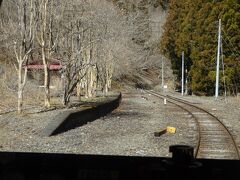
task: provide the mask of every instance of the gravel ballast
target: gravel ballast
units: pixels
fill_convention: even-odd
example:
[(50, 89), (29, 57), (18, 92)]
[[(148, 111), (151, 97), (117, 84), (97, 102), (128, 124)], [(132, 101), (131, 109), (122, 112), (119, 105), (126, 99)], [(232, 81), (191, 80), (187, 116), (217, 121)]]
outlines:
[[(192, 130), (189, 114), (184, 112), (170, 104), (164, 105), (162, 100), (140, 91), (123, 92), (123, 98), (120, 107), (107, 116), (103, 117), (79, 127), (55, 136), (48, 137), (44, 136), (40, 133), (49, 122), (46, 119), (54, 120), (54, 116), (67, 109), (60, 109), (43, 113), (31, 114), (27, 114), (19, 117), (14, 114), (4, 115), (0, 116), (0, 124), (5, 122), (4, 126), (0, 126), (0, 151), (35, 152), (65, 153), (88, 154), (120, 155), (135, 156), (157, 156), (166, 157), (170, 156), (169, 149), (169, 145), (179, 144), (192, 145), (195, 140), (189, 132)], [(240, 120), (235, 118), (233, 122), (227, 119), (233, 120), (230, 113), (227, 117), (221, 115), (220, 108), (213, 112), (222, 117), (229, 125), (237, 135), (239, 128), (233, 123)], [(211, 109), (214, 104), (207, 98), (199, 99), (196, 97), (186, 97), (190, 100), (200, 102), (203, 107)], [(167, 133), (158, 137), (154, 137), (154, 132), (161, 130), (169, 126), (176, 127), (176, 134), (171, 134)], [(224, 103), (221, 108), (224, 109)]]

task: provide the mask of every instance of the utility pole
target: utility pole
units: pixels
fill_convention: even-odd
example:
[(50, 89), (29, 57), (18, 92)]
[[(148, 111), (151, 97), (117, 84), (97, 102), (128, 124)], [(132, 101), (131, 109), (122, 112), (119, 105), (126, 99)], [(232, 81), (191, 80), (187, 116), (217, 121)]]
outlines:
[(164, 87), (164, 67), (163, 56), (162, 59), (162, 64), (161, 68), (162, 66), (162, 72), (161, 70), (162, 76), (162, 90)]
[(220, 59), (221, 43), (221, 19), (219, 19), (219, 23), (218, 38), (218, 45), (217, 58), (216, 73), (216, 79), (215, 94), (215, 100), (217, 100), (219, 93), (219, 63)]
[(181, 89), (181, 93), (183, 97), (184, 93), (184, 50), (182, 53), (182, 77), (181, 82), (182, 84)]
[[(162, 71), (161, 69), (162, 77), (162, 91), (164, 95), (166, 90), (165, 89), (166, 87), (164, 85), (164, 58), (163, 57), (161, 58), (162, 62), (162, 67), (161, 65)], [(165, 97), (164, 99), (164, 105), (168, 104), (167, 103), (167, 99)]]

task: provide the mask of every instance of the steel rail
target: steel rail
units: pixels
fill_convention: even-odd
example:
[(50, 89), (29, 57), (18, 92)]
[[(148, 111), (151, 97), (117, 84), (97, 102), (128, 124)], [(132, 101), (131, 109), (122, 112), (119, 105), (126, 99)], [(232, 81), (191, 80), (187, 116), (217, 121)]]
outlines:
[[(180, 105), (176, 103), (177, 102), (182, 104), (187, 105), (203, 112), (212, 117), (212, 119), (215, 119), (226, 131), (231, 140), (231, 142), (235, 150), (236, 155), (238, 159), (240, 159), (240, 155), (239, 152), (238, 147), (233, 137), (233, 136), (229, 130), (218, 117), (214, 116), (213, 114), (206, 110), (202, 108), (192, 104), (190, 102), (167, 95), (163, 95), (159, 93), (154, 91), (144, 90), (146, 92), (162, 99), (167, 98), (168, 98), (168, 102), (169, 102), (177, 106), (190, 114), (194, 119), (197, 125), (198, 132), (198, 136), (197, 145), (194, 155), (197, 158), (200, 151), (201, 141), (201, 126), (199, 120), (191, 111)], [(172, 101), (177, 101), (175, 102)]]

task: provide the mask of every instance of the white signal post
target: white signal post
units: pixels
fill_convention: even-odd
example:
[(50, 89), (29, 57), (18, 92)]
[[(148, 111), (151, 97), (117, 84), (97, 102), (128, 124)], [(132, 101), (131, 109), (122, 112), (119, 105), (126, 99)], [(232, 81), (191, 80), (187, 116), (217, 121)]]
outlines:
[(184, 93), (184, 52), (182, 52), (182, 77), (181, 82), (182, 84), (181, 89), (181, 93), (183, 97)]
[[(167, 92), (167, 87), (168, 89), (167, 85), (164, 85), (163, 90), (164, 96)], [(165, 96), (164, 98), (164, 105), (168, 104), (167, 103), (167, 100)]]
[(217, 58), (216, 73), (216, 79), (215, 94), (215, 100), (217, 100), (219, 93), (219, 63), (220, 59), (221, 43), (221, 19), (219, 19), (219, 25), (218, 40), (218, 47)]
[(186, 67), (186, 72), (185, 77), (186, 75), (185, 82), (185, 95), (188, 95), (188, 75), (187, 77), (188, 73), (187, 69)]

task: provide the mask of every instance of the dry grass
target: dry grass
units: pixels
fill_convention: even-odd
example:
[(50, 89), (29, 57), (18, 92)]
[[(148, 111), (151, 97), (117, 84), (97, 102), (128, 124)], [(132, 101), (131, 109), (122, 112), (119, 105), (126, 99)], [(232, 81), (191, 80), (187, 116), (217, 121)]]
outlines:
[[(0, 113), (2, 113), (15, 110), (17, 109), (17, 78), (15, 70), (11, 67), (5, 67), (4, 71), (0, 75)], [(44, 103), (44, 89), (38, 85), (40, 85), (40, 84), (37, 80), (30, 78), (28, 78), (24, 91), (23, 95), (24, 97), (24, 101), (23, 108), (26, 109), (37, 107), (43, 107)], [(59, 97), (54, 97), (56, 96), (52, 97), (51, 102), (53, 106), (57, 106), (61, 105), (61, 98)], [(53, 96), (54, 95), (59, 94), (58, 85), (55, 90), (54, 88), (52, 91)]]
[[(10, 66), (8, 67), (4, 67), (4, 71), (0, 75), (0, 114), (11, 111), (17, 110), (17, 96), (18, 90), (17, 83), (17, 79), (16, 71)], [(42, 108), (44, 107), (44, 90), (42, 86), (39, 86), (43, 84), (41, 72), (29, 72), (27, 82), (23, 94), (24, 100), (23, 105), (23, 109)], [(51, 103), (52, 107), (63, 107), (62, 102), (62, 91), (61, 82), (60, 78), (56, 75), (51, 77), (51, 86), (54, 88), (50, 88), (51, 96)], [(104, 97), (89, 98), (81, 97), (82, 103), (93, 102), (98, 102), (105, 99)], [(114, 81), (113, 86), (114, 89), (122, 89), (121, 85)], [(75, 97), (70, 98), (75, 104), (79, 100)]]

